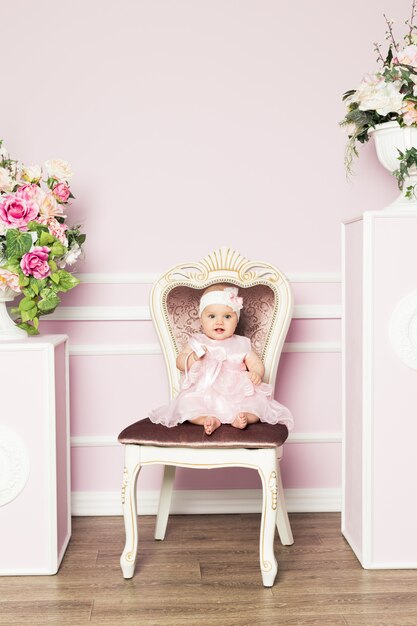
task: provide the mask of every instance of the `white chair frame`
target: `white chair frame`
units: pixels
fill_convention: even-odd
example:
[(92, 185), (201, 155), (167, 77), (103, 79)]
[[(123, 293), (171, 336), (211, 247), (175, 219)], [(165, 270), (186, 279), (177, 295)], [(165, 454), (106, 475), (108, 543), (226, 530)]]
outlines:
[[(263, 585), (267, 587), (273, 586), (278, 567), (274, 552), (274, 538), (276, 526), (282, 545), (292, 545), (294, 541), (286, 508), (279, 464), (282, 457), (282, 447), (242, 448), (163, 447), (148, 445), (126, 444), (122, 497), (126, 537), (125, 547), (119, 560), (124, 578), (131, 578), (134, 574), (138, 544), (137, 517), (137, 495), (136, 488), (139, 471), (143, 466), (161, 464), (165, 466), (155, 530), (155, 539), (164, 540), (167, 525), (176, 467), (205, 469), (233, 467), (245, 467), (257, 470), (261, 479), (263, 496), (259, 547), (260, 563)], [(160, 340), (168, 371), (171, 397), (176, 395), (179, 384), (179, 373), (176, 367), (176, 357), (180, 348), (177, 344), (167, 310), (167, 296), (176, 286), (188, 286), (194, 289), (201, 289), (216, 283), (228, 283), (236, 285), (242, 289), (256, 285), (265, 285), (273, 289), (275, 302), (271, 327), (262, 356), (265, 368), (264, 382), (274, 385), (279, 360), (292, 315), (293, 305), (292, 291), (286, 277), (275, 267), (267, 264), (248, 261), (236, 251), (229, 248), (220, 248), (197, 263), (181, 264), (171, 269), (156, 282), (151, 292), (151, 312)]]

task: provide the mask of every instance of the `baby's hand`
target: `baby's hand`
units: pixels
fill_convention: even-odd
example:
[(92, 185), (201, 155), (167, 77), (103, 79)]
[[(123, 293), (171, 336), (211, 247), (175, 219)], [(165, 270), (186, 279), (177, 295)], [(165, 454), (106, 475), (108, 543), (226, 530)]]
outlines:
[(204, 357), (208, 349), (206, 346), (200, 345), (200, 350), (196, 351), (193, 352), (193, 357), (195, 361), (197, 361)]
[(254, 372), (248, 372), (248, 375), (250, 380), (254, 385), (258, 385), (262, 382), (262, 378), (261, 377), (258, 373)]

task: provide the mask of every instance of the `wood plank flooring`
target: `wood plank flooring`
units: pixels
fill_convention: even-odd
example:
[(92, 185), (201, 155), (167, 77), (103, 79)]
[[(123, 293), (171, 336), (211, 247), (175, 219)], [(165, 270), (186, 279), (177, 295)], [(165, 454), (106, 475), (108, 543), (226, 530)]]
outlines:
[(6, 626), (57, 624), (72, 626), (85, 624), (159, 626), (369, 626), (417, 626), (417, 570), (364, 571), (340, 532), (340, 514), (294, 514), (290, 516), (295, 542), (294, 546), (284, 547), (276, 539), (276, 553), (280, 567), (274, 588), (263, 588), (258, 561), (259, 515), (170, 516), (165, 542), (153, 540), (154, 517), (139, 517), (139, 554), (135, 577), (129, 581), (122, 578), (119, 559), (124, 543), (123, 519), (119, 517), (81, 517), (73, 519), (73, 535), (58, 574), (54, 576), (20, 577), (0, 577), (0, 624)]

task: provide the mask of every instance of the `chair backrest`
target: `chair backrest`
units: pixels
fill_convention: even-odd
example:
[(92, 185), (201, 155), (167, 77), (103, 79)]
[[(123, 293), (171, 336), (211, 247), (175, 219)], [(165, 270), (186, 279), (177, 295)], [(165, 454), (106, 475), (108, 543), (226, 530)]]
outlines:
[(151, 315), (160, 340), (168, 371), (171, 398), (178, 392), (180, 372), (176, 369), (176, 358), (191, 334), (202, 332), (198, 312), (199, 300), (205, 288), (216, 283), (226, 283), (239, 287), (239, 294), (245, 299), (236, 333), (250, 338), (253, 348), (262, 360), (265, 367), (264, 381), (274, 385), (279, 360), (292, 315), (293, 299), (291, 288), (284, 274), (274, 266), (264, 263), (250, 261), (231, 248), (224, 247), (214, 251), (200, 261), (193, 263), (183, 263), (172, 268), (157, 280), (152, 289), (150, 303)]

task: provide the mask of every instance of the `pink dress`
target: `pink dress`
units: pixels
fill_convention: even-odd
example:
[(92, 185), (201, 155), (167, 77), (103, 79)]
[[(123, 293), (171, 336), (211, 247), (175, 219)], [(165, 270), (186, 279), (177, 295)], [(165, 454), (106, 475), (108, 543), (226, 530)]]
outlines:
[(272, 424), (285, 423), (290, 430), (293, 425), (293, 419), (289, 410), (272, 398), (273, 390), (271, 385), (264, 383), (255, 386), (249, 379), (244, 360), (251, 350), (250, 339), (238, 335), (222, 340), (211, 339), (203, 334), (197, 334), (192, 337), (208, 348), (205, 356), (193, 364), (187, 374), (182, 376), (180, 391), (170, 404), (153, 410), (149, 416), (151, 421), (170, 427), (203, 416), (216, 416), (223, 424), (230, 424), (241, 411), (257, 415), (261, 421)]

